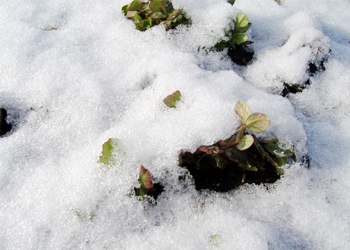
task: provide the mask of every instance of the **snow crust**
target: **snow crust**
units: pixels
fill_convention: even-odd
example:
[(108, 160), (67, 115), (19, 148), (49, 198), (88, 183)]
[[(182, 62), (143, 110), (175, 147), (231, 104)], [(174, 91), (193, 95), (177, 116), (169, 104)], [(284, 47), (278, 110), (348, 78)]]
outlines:
[[(14, 131), (0, 139), (0, 249), (327, 249), (350, 249), (350, 243), (350, 174), (348, 125), (350, 121), (350, 59), (350, 1), (285, 0), (279, 5), (273, 0), (239, 0), (232, 6), (225, 0), (173, 0), (174, 8), (184, 8), (194, 23), (167, 33), (163, 27), (155, 27), (145, 32), (136, 31), (133, 23), (125, 18), (120, 10), (129, 0), (83, 1), (62, 0), (48, 1), (12, 0), (0, 2), (0, 106), (8, 110), (8, 120), (14, 124)], [(277, 137), (295, 144), (298, 162), (285, 168), (285, 177), (270, 186), (245, 185), (226, 194), (195, 190), (193, 179), (185, 170), (177, 166), (180, 151), (194, 151), (201, 145), (208, 145), (232, 135), (240, 122), (233, 109), (238, 100), (245, 100), (253, 111), (269, 115), (272, 124), (268, 130), (258, 135), (265, 138)], [(244, 12), (253, 24), (248, 33), (255, 53), (253, 61), (246, 67), (235, 66), (222, 52), (205, 52), (199, 48), (213, 46), (238, 12)], [(141, 163), (150, 170), (155, 182), (160, 182), (166, 188), (155, 205), (147, 204), (131, 194), (136, 186)], [(115, 155), (115, 164), (109, 168), (98, 163), (103, 142), (115, 137), (119, 150)], [(304, 91), (285, 98), (280, 95), (285, 83), (303, 85), (308, 78), (311, 82)], [(162, 99), (179, 89), (183, 97), (175, 109), (168, 109)], [(310, 76), (307, 72), (309, 63), (320, 64), (323, 59), (325, 69)], [(309, 159), (309, 169), (304, 165), (303, 156)]]

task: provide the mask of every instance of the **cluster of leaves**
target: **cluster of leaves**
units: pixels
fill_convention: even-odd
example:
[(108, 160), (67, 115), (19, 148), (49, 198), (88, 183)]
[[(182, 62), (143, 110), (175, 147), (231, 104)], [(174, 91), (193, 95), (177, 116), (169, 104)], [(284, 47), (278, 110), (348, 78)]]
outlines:
[(229, 48), (236, 49), (237, 44), (238, 45), (247, 45), (253, 43), (252, 41), (248, 41), (249, 37), (245, 32), (248, 31), (252, 24), (248, 21), (248, 17), (243, 13), (238, 13), (236, 17), (236, 19), (232, 19), (232, 25), (233, 27), (228, 30), (225, 30), (225, 38), (220, 41), (215, 45), (213, 49), (219, 51), (223, 50), (225, 48)]
[(144, 31), (151, 28), (156, 25), (164, 25), (167, 30), (172, 29), (181, 24), (190, 24), (191, 20), (182, 9), (175, 10), (171, 2), (167, 0), (150, 0), (149, 2), (145, 2), (138, 0), (134, 0), (128, 5), (123, 6), (122, 9), (126, 17), (134, 22), (138, 30)]
[[(248, 105), (243, 101), (238, 101), (235, 108), (235, 112), (241, 117), (241, 124), (236, 133), (226, 140), (222, 140), (212, 145), (199, 147), (194, 153), (187, 152), (184, 154), (180, 154), (180, 165), (184, 162), (191, 163), (191, 161), (196, 160), (196, 165), (199, 165), (200, 161), (207, 160), (214, 166), (218, 168), (223, 169), (230, 165), (238, 166), (243, 171), (255, 171), (253, 172), (265, 171), (266, 167), (272, 166), (277, 174), (285, 174), (281, 166), (287, 164), (287, 159), (290, 157), (296, 161), (292, 146), (291, 146), (286, 143), (281, 143), (278, 139), (270, 140), (265, 140), (259, 139), (253, 134), (247, 133), (246, 128), (253, 132), (261, 132), (267, 129), (270, 125), (270, 121), (267, 115), (260, 113), (252, 113)], [(198, 155), (198, 157), (193, 157), (194, 155)]]

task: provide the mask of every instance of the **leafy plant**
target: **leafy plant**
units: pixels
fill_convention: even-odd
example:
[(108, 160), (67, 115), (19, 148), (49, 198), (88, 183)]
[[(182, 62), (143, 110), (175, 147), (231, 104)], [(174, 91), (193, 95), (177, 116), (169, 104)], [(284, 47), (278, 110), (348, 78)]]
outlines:
[(220, 169), (225, 169), (227, 166), (239, 168), (243, 173), (242, 182), (244, 182), (245, 176), (244, 171), (263, 172), (271, 166), (278, 175), (285, 174), (281, 166), (287, 164), (287, 159), (290, 157), (296, 161), (295, 155), (292, 146), (287, 143), (281, 143), (278, 139), (268, 140), (259, 139), (253, 134), (247, 132), (247, 129), (256, 133), (266, 130), (270, 126), (270, 121), (267, 115), (260, 113), (252, 113), (248, 105), (243, 101), (238, 101), (235, 108), (235, 112), (239, 115), (241, 125), (233, 135), (226, 140), (222, 140), (212, 145), (199, 147), (194, 153), (186, 152), (180, 155), (180, 166), (184, 163), (189, 164), (195, 164), (198, 168), (201, 165), (210, 165)]
[(243, 13), (238, 13), (236, 17), (236, 19), (232, 19), (231, 28), (229, 30), (225, 30), (225, 38), (220, 41), (214, 46), (214, 50), (222, 51), (225, 48), (229, 48), (236, 49), (237, 44), (238, 45), (245, 45), (253, 43), (252, 41), (248, 41), (249, 37), (245, 32), (248, 31), (252, 24), (248, 21), (248, 17)]
[(135, 23), (137, 30), (144, 31), (151, 28), (156, 25), (164, 25), (167, 30), (172, 29), (181, 24), (189, 24), (191, 23), (190, 19), (182, 9), (175, 10), (171, 2), (167, 0), (152, 0), (144, 2), (139, 0), (134, 0), (128, 5), (123, 6), (122, 8), (124, 15)]
[(164, 98), (163, 102), (169, 107), (171, 108), (175, 108), (176, 107), (176, 103), (181, 100), (181, 95), (180, 91), (177, 90), (177, 91), (170, 95), (165, 98)]

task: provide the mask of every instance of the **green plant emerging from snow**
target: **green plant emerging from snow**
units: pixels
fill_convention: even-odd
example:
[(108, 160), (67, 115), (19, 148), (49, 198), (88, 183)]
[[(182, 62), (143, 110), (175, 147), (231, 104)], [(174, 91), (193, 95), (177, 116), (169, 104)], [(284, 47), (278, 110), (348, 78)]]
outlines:
[[(267, 115), (260, 113), (251, 113), (251, 111), (247, 104), (243, 101), (238, 101), (235, 108), (235, 112), (239, 115), (241, 124), (236, 133), (226, 140), (222, 140), (212, 145), (199, 147), (194, 154), (187, 152), (184, 155), (180, 154), (180, 164), (184, 161), (188, 163), (196, 159), (197, 166), (206, 156), (208, 161), (213, 163), (214, 166), (223, 169), (228, 165), (234, 165), (245, 171), (265, 171), (267, 164), (272, 165), (278, 174), (285, 174), (281, 166), (287, 164), (288, 157), (292, 157), (296, 161), (292, 146), (286, 143), (281, 143), (278, 139), (270, 140), (265, 140), (259, 139), (253, 134), (248, 133), (246, 130), (248, 129), (253, 132), (257, 133), (265, 130), (270, 126), (270, 121)], [(193, 155), (198, 155), (198, 157), (193, 157)]]
[(225, 30), (225, 37), (215, 45), (213, 49), (216, 50), (220, 51), (224, 49), (225, 48), (229, 48), (236, 49), (237, 44), (238, 45), (245, 45), (253, 43), (251, 42), (253, 41), (248, 41), (249, 37), (245, 32), (248, 31), (252, 24), (248, 21), (248, 17), (243, 13), (238, 13), (236, 17), (236, 19), (232, 19), (232, 23), (229, 25), (234, 26), (229, 29), (230, 30)]
[(181, 24), (189, 24), (191, 23), (190, 19), (182, 9), (175, 10), (171, 2), (167, 0), (152, 0), (144, 2), (139, 0), (134, 0), (128, 5), (123, 6), (122, 9), (126, 17), (134, 22), (138, 30), (144, 31), (151, 28), (156, 25), (164, 25), (167, 30), (172, 29)]

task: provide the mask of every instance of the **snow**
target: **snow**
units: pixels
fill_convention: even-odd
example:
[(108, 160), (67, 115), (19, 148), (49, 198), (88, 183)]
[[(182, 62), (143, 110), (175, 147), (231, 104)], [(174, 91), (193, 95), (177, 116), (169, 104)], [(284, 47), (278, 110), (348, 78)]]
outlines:
[[(273, 0), (239, 0), (232, 6), (225, 0), (173, 0), (174, 8), (183, 8), (192, 17), (193, 25), (168, 32), (162, 27), (155, 27), (145, 32), (136, 31), (133, 23), (125, 18), (119, 9), (130, 1), (123, 0), (87, 1), (57, 0), (53, 1), (14, 0), (0, 2), (0, 107), (6, 108), (14, 128), (11, 133), (0, 138), (0, 249), (307, 249), (350, 249), (350, 183), (349, 130), (350, 35), (349, 22), (350, 2), (345, 0), (285, 0), (279, 5)], [(226, 193), (196, 192), (193, 178), (183, 169), (176, 165), (180, 151), (194, 151), (201, 145), (207, 145), (230, 136), (238, 126), (238, 117), (233, 113), (237, 100), (245, 100), (253, 111), (267, 114), (271, 121), (270, 129), (258, 135), (265, 138), (277, 137), (295, 145), (298, 162), (285, 168), (285, 176), (270, 186), (246, 185)], [(255, 53), (252, 63), (245, 67), (235, 65), (221, 52), (206, 52), (197, 48), (213, 46), (222, 35), (230, 20), (239, 12), (245, 13), (253, 24), (248, 33)], [(150, 170), (154, 181), (162, 183), (165, 190), (154, 205), (146, 204), (131, 194), (136, 185), (141, 164)], [(118, 150), (113, 167), (106, 167), (98, 162), (103, 143), (110, 138), (117, 138)], [(304, 83), (309, 77), (311, 83), (303, 92), (284, 97), (280, 96), (284, 83)], [(179, 89), (183, 97), (175, 109), (168, 109), (161, 100)], [(326, 70), (317, 72), (310, 77), (307, 72), (309, 62), (319, 64), (324, 58)], [(303, 163), (303, 155), (310, 159), (309, 169)]]

